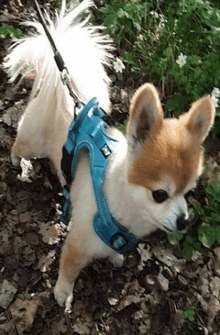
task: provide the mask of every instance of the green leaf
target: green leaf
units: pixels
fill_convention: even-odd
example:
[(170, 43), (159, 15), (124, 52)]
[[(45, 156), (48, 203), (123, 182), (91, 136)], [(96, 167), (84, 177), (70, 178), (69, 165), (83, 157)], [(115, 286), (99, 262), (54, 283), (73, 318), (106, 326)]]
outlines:
[(124, 134), (126, 134), (127, 120), (125, 120), (122, 125), (121, 123), (118, 127), (119, 130)]
[(183, 234), (179, 233), (173, 233), (168, 235), (168, 239), (171, 245), (175, 245), (178, 244), (183, 237)]
[(220, 242), (220, 226), (214, 226), (213, 228), (215, 232), (215, 236), (218, 242)]
[(203, 226), (199, 228), (198, 232), (198, 236), (199, 240), (205, 247), (210, 248), (214, 243), (216, 237), (214, 228), (210, 226)]
[(133, 22), (135, 28), (140, 32), (141, 31), (141, 27), (139, 23), (135, 22)]
[(120, 8), (117, 13), (117, 15), (120, 19), (121, 18), (125, 17), (130, 18), (130, 15), (125, 11), (121, 8)]
[(195, 237), (190, 236), (186, 238), (183, 244), (182, 256), (188, 261), (191, 261), (193, 253), (193, 252), (197, 250), (198, 252), (201, 248), (201, 244), (196, 237)]
[(218, 224), (220, 221), (220, 214), (216, 213), (211, 213), (211, 216), (210, 214), (209, 220), (210, 224), (217, 222)]
[(185, 319), (186, 319), (192, 322), (195, 321), (195, 311), (192, 309), (187, 309), (189, 310), (185, 310), (183, 313), (184, 320)]
[(13, 38), (17, 38), (18, 39), (22, 37), (23, 37), (23, 33), (20, 29), (16, 28), (14, 28), (14, 27), (7, 24), (4, 24), (4, 25), (0, 27), (0, 39), (4, 39), (5, 38), (9, 35)]
[(205, 189), (205, 191), (209, 194), (216, 200), (219, 202), (220, 202), (220, 182), (216, 180), (213, 180)]
[(182, 95), (178, 93), (174, 95), (169, 99), (168, 100), (166, 105), (168, 110), (171, 111), (175, 110), (180, 104), (182, 96)]
[(191, 245), (195, 250), (200, 251), (201, 247), (201, 245), (197, 238), (198, 237), (194, 237), (190, 236), (188, 237), (187, 237), (185, 241), (187, 243), (184, 245)]
[(167, 108), (169, 111), (174, 113), (175, 114), (179, 114), (180, 112), (187, 102), (187, 97), (182, 95), (183, 94), (177, 93), (174, 95), (169, 99), (168, 100), (166, 104)]
[(213, 126), (211, 130), (211, 135), (214, 140), (218, 134), (219, 132), (220, 134), (220, 123), (216, 122)]
[(169, 47), (167, 48), (163, 51), (163, 55), (168, 59), (170, 59), (173, 54), (172, 49), (173, 48)]
[(205, 211), (200, 203), (196, 200), (195, 200), (192, 205), (193, 205), (194, 210), (196, 214), (202, 218), (204, 221), (206, 217), (205, 212)]
[(185, 260), (187, 261), (191, 261), (192, 259), (193, 251), (196, 251), (191, 247), (183, 247), (182, 251), (182, 255)]
[(117, 21), (116, 16), (115, 14), (111, 14), (107, 15), (104, 19), (104, 23), (106, 27), (111, 28), (111, 26), (115, 26), (117, 25)]

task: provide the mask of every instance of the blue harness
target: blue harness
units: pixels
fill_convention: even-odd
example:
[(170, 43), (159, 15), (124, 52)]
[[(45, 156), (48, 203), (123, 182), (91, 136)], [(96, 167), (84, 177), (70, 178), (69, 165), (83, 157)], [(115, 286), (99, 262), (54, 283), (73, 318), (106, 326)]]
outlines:
[(73, 120), (70, 126), (68, 136), (65, 144), (63, 148), (63, 155), (61, 165), (67, 184), (64, 188), (64, 198), (65, 198), (61, 220), (67, 225), (70, 219), (69, 186), (74, 178), (80, 154), (85, 148), (88, 151), (90, 159), (90, 171), (96, 200), (97, 210), (93, 220), (93, 226), (98, 236), (110, 247), (119, 253), (123, 254), (133, 249), (139, 241), (139, 239), (116, 221), (111, 215), (104, 195), (103, 188), (104, 179), (111, 155), (114, 151), (117, 145), (118, 141), (107, 134), (106, 130), (108, 125), (102, 118), (106, 115), (99, 107), (98, 101), (95, 97), (85, 106), (78, 116), (76, 120)]

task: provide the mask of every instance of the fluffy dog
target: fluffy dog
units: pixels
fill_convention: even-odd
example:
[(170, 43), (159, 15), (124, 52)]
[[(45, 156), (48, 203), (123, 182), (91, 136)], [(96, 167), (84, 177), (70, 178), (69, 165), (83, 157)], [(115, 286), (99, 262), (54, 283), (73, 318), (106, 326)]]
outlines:
[[(208, 97), (204, 97), (193, 104), (190, 110), (178, 118), (165, 119), (157, 91), (153, 85), (147, 83), (140, 87), (132, 98), (126, 136), (113, 127), (107, 131), (118, 140), (118, 146), (111, 158), (104, 182), (104, 193), (112, 215), (118, 222), (138, 237), (143, 237), (159, 228), (168, 232), (183, 228), (188, 217), (187, 206), (184, 195), (195, 186), (198, 178), (202, 174), (203, 152), (201, 145), (207, 136), (214, 121), (215, 109), (212, 102)], [(60, 74), (54, 61), (51, 48), (40, 23), (33, 21), (24, 24), (35, 28), (36, 32), (18, 41), (14, 44), (5, 60), (4, 66), (8, 70), (12, 83), (21, 73), (22, 77), (36, 76), (28, 105), (19, 123), (17, 136), (11, 152), (12, 164), (18, 165), (21, 158), (48, 157), (57, 171), (61, 184), (65, 184), (61, 169), (62, 148), (66, 140), (70, 124), (73, 118), (73, 101), (60, 78)], [(86, 0), (66, 14), (65, 1), (63, 1), (61, 11), (53, 24), (47, 13), (48, 26), (59, 50), (69, 70), (72, 84), (80, 99), (85, 102), (94, 97), (98, 98), (100, 105), (106, 112), (110, 111), (110, 105), (108, 89), (110, 82), (103, 65), (109, 64), (111, 44), (109, 39), (98, 33), (98, 29), (87, 24), (87, 20), (80, 21), (79, 16), (92, 4)], [(97, 210), (90, 173), (88, 152), (84, 151), (80, 156), (74, 180), (71, 185), (70, 196), (72, 206), (71, 215), (71, 227), (61, 254), (59, 275), (54, 291), (55, 297), (60, 306), (72, 301), (74, 283), (80, 271), (94, 258), (107, 257), (116, 265), (122, 265), (123, 257), (106, 245), (96, 234), (93, 228), (93, 218)]]

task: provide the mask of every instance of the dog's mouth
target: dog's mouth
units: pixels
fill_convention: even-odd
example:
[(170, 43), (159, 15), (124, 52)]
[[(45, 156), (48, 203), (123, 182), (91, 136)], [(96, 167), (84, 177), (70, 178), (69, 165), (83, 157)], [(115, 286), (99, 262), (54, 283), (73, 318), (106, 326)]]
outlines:
[(179, 230), (173, 227), (172, 228), (165, 225), (162, 225), (162, 228), (165, 232), (170, 233), (174, 233), (178, 231)]
[(186, 233), (186, 229), (182, 230), (177, 229), (179, 228), (174, 229), (168, 228), (168, 227), (163, 225), (163, 230), (167, 232), (168, 233), (182, 233), (182, 234)]
[(170, 229), (166, 227), (165, 226), (166, 231), (170, 233), (173, 233), (175, 231), (171, 229)]

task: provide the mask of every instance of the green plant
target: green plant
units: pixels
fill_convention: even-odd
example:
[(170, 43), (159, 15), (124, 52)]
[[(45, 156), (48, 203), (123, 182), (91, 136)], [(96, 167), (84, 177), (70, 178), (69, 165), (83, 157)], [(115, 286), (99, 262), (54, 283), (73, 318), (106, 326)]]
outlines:
[[(117, 1), (104, 0), (102, 10), (104, 26), (107, 26), (106, 32), (112, 36), (118, 47), (119, 52), (124, 51), (121, 57), (127, 65), (126, 71), (138, 76), (142, 76), (144, 81), (150, 75), (162, 82), (164, 87), (164, 91), (168, 96), (166, 103), (167, 110), (173, 114), (177, 115), (185, 109), (189, 107), (191, 103), (204, 95), (211, 94), (217, 109), (217, 117), (220, 117), (220, 109), (218, 105), (219, 95), (212, 94), (214, 87), (220, 87), (220, 69), (219, 65), (220, 55), (220, 3), (216, 1), (178, 0), (174, 2), (158, 1), (154, 3), (150, 1), (133, 0), (128, 2), (123, 0)], [(205, 208), (197, 201), (192, 204), (195, 215), (194, 224), (200, 220), (203, 224), (198, 229), (198, 236), (185, 236), (179, 233), (169, 235), (170, 244), (182, 243), (182, 255), (187, 261), (191, 260), (194, 252), (200, 250), (202, 246), (210, 248), (216, 241), (220, 241), (220, 209), (219, 198), (220, 182), (214, 181), (204, 189), (212, 198), (210, 205)], [(220, 133), (220, 123), (216, 122), (211, 132), (213, 139)], [(125, 132), (126, 124), (118, 126), (121, 131)]]
[(5, 24), (0, 27), (0, 39), (4, 39), (9, 35), (10, 37), (19, 39), (19, 38), (23, 37), (23, 32), (19, 29), (7, 24)]
[(126, 134), (127, 120), (125, 120), (122, 125), (121, 123), (118, 127), (119, 130), (124, 134)]
[[(198, 236), (189, 236), (184, 239), (183, 243), (182, 252), (182, 256), (189, 262), (192, 258), (194, 251), (199, 251), (202, 246), (208, 248), (212, 247), (215, 242), (220, 242), (220, 224), (219, 226), (220, 218), (220, 182), (216, 180), (212, 180), (209, 184), (205, 189), (206, 193), (210, 196), (210, 205), (204, 208), (196, 199), (193, 203), (193, 209), (195, 214), (194, 223), (196, 223), (199, 219), (203, 223), (198, 229)], [(183, 238), (183, 234), (177, 233), (169, 235), (169, 240), (172, 245), (178, 244)]]
[[(62, 0), (55, 0), (55, 4), (56, 8), (60, 9), (61, 8)], [(66, 4), (72, 3), (71, 2), (72, 0), (66, 0)]]
[(200, 251), (201, 249), (201, 243), (199, 242), (197, 237), (187, 236), (189, 237), (186, 237), (183, 243), (182, 254), (182, 255), (187, 261), (191, 261), (193, 254), (196, 251)]
[(132, 1), (116, 0), (111, 1), (107, 0), (103, 1), (104, 5), (100, 10), (103, 15), (103, 22), (106, 27), (106, 33), (114, 37), (115, 43), (119, 48), (126, 40), (129, 44), (136, 41), (136, 37), (138, 32), (142, 31), (142, 26), (146, 24), (147, 13), (150, 6), (147, 1), (140, 1), (130, 0)]
[[(137, 0), (126, 1), (122, 0), (117, 1), (103, 0), (103, 6), (100, 10), (103, 16), (103, 23), (107, 27), (106, 32), (113, 37), (123, 62), (127, 65), (126, 71), (145, 80), (149, 80), (149, 76), (155, 78), (160, 83), (167, 98), (166, 105), (167, 110), (177, 115), (184, 110), (189, 108), (192, 102), (203, 96), (211, 93), (214, 87), (220, 87), (220, 69), (219, 65), (220, 55), (220, 5), (219, 1), (197, 0), (157, 1), (157, 2)], [(217, 122), (212, 131), (212, 136), (216, 137), (220, 131), (220, 127)], [(220, 117), (220, 110), (217, 97), (215, 101), (217, 108), (217, 116)], [(186, 60), (181, 63), (177, 63), (181, 54)]]
[(184, 311), (183, 314), (184, 319), (188, 320), (192, 322), (195, 321), (195, 311), (192, 309), (188, 309)]

